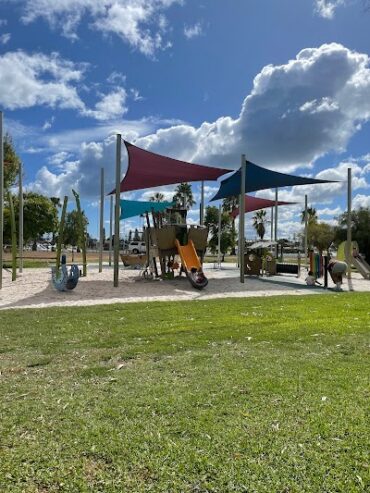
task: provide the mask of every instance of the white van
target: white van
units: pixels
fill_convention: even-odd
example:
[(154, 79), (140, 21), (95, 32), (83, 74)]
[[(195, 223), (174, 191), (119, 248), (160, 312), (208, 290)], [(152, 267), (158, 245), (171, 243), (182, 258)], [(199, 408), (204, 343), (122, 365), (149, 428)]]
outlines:
[(129, 252), (134, 254), (145, 253), (146, 251), (146, 246), (145, 242), (139, 241), (131, 241), (128, 246), (128, 250)]

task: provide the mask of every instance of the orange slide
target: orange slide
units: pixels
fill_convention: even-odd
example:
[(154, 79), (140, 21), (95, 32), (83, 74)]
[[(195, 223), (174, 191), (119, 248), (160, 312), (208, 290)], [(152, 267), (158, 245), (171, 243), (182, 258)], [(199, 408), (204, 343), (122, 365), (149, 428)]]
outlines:
[(188, 244), (183, 246), (181, 245), (177, 239), (175, 241), (177, 249), (181, 259), (181, 263), (184, 270), (190, 282), (194, 288), (201, 290), (208, 284), (208, 280), (204, 274), (202, 268), (201, 263), (195, 249), (193, 241), (189, 240)]

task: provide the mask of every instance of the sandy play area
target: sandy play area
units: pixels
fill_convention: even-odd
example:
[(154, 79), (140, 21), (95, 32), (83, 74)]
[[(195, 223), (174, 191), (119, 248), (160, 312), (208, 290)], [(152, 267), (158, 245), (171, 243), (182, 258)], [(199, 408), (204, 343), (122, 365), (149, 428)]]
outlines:
[[(52, 287), (50, 269), (44, 268), (27, 269), (12, 283), (9, 271), (4, 271), (3, 280), (3, 288), (0, 292), (0, 309), (57, 306), (72, 306), (149, 301), (180, 300), (210, 299), (217, 298), (282, 295), (321, 294), (332, 293), (334, 285), (330, 281), (329, 290), (318, 287), (309, 287), (305, 285), (303, 275), (299, 280), (294, 276), (246, 277), (244, 286), (239, 281), (239, 273), (236, 267), (231, 264), (224, 264), (221, 269), (216, 271), (211, 263), (205, 270), (210, 284), (202, 291), (195, 290), (184, 276), (171, 281), (156, 280), (148, 281), (143, 278), (138, 270), (120, 269), (120, 283), (118, 288), (113, 288), (113, 270), (105, 266), (103, 272), (99, 273), (96, 265), (89, 266), (87, 278), (80, 278), (78, 285), (73, 291), (59, 292)], [(364, 279), (358, 274), (353, 274), (351, 280), (344, 279), (343, 291), (370, 291), (370, 281)]]

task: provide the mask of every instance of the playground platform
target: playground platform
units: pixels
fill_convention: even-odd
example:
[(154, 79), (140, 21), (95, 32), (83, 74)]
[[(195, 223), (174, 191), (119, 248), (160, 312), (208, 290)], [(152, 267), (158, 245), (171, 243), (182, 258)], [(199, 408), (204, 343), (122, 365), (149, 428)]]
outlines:
[[(235, 297), (263, 297), (279, 295), (320, 295), (337, 294), (331, 281), (327, 290), (319, 286), (313, 287), (306, 286), (304, 280), (304, 274), (299, 279), (292, 275), (282, 275), (267, 277), (245, 277), (245, 284), (240, 284), (239, 279), (239, 272), (235, 264), (226, 263), (221, 265), (221, 269), (215, 269), (213, 264), (204, 264), (204, 269), (209, 280), (208, 286), (202, 291), (198, 291), (192, 288), (185, 276), (171, 280), (146, 280), (141, 276), (139, 270), (120, 269), (120, 280), (118, 289), (113, 287), (113, 270), (106, 266), (101, 274), (96, 265), (89, 265), (88, 270), (88, 276), (80, 279), (77, 287), (72, 291), (60, 293), (52, 287), (50, 269), (42, 268), (27, 269), (12, 283), (10, 273), (4, 271), (3, 288), (0, 292), (0, 309), (31, 308), (40, 308), (54, 306), (80, 306), (119, 303), (198, 300), (215, 299)], [(343, 291), (370, 292), (370, 281), (363, 279), (358, 273), (352, 273), (352, 280), (344, 279)]]

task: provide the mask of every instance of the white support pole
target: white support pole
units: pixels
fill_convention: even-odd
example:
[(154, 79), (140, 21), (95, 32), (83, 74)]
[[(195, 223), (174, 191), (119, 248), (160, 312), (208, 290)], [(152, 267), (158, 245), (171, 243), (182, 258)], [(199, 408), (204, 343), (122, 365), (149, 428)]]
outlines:
[(221, 268), (221, 243), (222, 225), (222, 206), (220, 203), (219, 208), (218, 229), (218, 268)]
[(274, 231), (274, 239), (276, 243), (275, 248), (275, 256), (277, 259), (278, 255), (278, 243), (277, 245), (278, 237), (278, 188), (276, 188), (275, 191), (275, 215), (274, 220), (275, 224)]
[(19, 164), (19, 239), (18, 243), (19, 247), (19, 273), (23, 273), (23, 221), (23, 175), (23, 167), (21, 161)]
[(306, 193), (305, 198), (304, 221), (304, 246), (305, 266), (307, 270), (308, 268), (308, 197)]
[(244, 153), (241, 157), (241, 172), (240, 193), (239, 216), (239, 258), (240, 278), (240, 282), (243, 283), (245, 282), (244, 264), (245, 264), (244, 258), (245, 244), (245, 192), (246, 170), (246, 159)]
[(109, 237), (110, 235), (109, 244), (109, 265), (111, 268), (112, 262), (112, 245), (113, 225), (113, 195), (111, 195), (110, 198), (110, 210)]
[(116, 178), (115, 201), (115, 209), (114, 240), (114, 287), (118, 287), (119, 283), (119, 260), (120, 238), (120, 192), (121, 170), (121, 135), (117, 133), (116, 138)]
[(103, 265), (103, 254), (104, 232), (104, 168), (101, 168), (101, 178), (100, 183), (101, 181), (100, 200), (100, 222), (99, 245), (99, 273), (103, 272), (102, 271)]
[(349, 279), (351, 278), (351, 271), (352, 249), (352, 223), (351, 219), (352, 213), (352, 177), (351, 168), (348, 168), (347, 189), (347, 232), (346, 257), (348, 268), (347, 274)]
[(0, 289), (2, 289), (3, 269), (3, 241), (4, 219), (4, 207), (3, 209), (4, 203), (4, 158), (3, 135), (3, 112), (0, 111)]
[(201, 195), (200, 212), (200, 225), (203, 226), (204, 224), (204, 181), (202, 181), (201, 184)]

